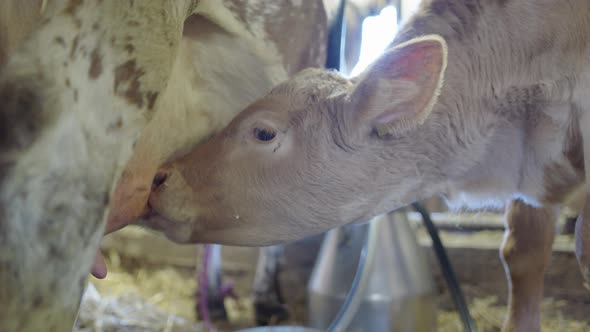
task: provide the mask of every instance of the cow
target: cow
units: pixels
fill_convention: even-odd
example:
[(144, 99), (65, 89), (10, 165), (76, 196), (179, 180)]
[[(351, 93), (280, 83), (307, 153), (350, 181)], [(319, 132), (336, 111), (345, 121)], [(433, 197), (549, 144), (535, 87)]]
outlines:
[(584, 202), (576, 226), (576, 253), (585, 280), (590, 283), (590, 227), (588, 223), (590, 181), (584, 176), (590, 159), (590, 104), (588, 93), (590, 85), (590, 4), (587, 0), (542, 1), (510, 0), (425, 0), (416, 14), (406, 23), (388, 50), (357, 78), (349, 79), (330, 71), (308, 69), (279, 85), (235, 117), (225, 129), (207, 141), (166, 164), (158, 171), (147, 206), (146, 222), (173, 236), (179, 229), (185, 235), (176, 241), (241, 245), (267, 245), (299, 239), (350, 223), (361, 222), (416, 201), (442, 193), (452, 206), (485, 207), (506, 206), (506, 233), (500, 252), (509, 283), (509, 308), (503, 331), (540, 331), (540, 306), (543, 295), (544, 274), (549, 264), (558, 210), (574, 195), (581, 195)]
[[(10, 0), (0, 4), (0, 237), (0, 331), (63, 331), (71, 329), (107, 217), (117, 228), (117, 221), (128, 217), (142, 194), (146, 201), (154, 175), (161, 163), (190, 148), (223, 127), (241, 109), (291, 74), (310, 66), (320, 67), (324, 64), (327, 24), (326, 14), (321, 2), (230, 0), (49, 0)], [(98, 263), (94, 272), (100, 277), (104, 272)], [(105, 216), (108, 205), (115, 211)]]

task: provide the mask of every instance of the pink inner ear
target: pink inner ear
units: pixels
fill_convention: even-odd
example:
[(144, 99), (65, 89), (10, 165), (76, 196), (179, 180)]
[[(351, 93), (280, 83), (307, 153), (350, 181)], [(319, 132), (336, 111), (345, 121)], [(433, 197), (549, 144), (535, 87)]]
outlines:
[(359, 84), (353, 96), (362, 110), (362, 117), (370, 121), (372, 126), (377, 125), (379, 131), (390, 132), (396, 128), (410, 127), (423, 121), (429, 111), (422, 116), (423, 111), (427, 110), (429, 103), (435, 96), (440, 80), (445, 59), (443, 41), (432, 39), (418, 39), (387, 51), (369, 70)]
[(432, 42), (423, 42), (408, 46), (398, 51), (393, 60), (387, 63), (385, 70), (393, 74), (394, 78), (403, 80), (416, 81), (420, 80), (425, 73), (429, 77), (433, 68), (431, 66), (436, 64), (432, 61), (440, 62), (436, 60), (441, 56), (442, 49), (439, 43), (434, 41)]
[(375, 98), (384, 101), (377, 113), (381, 113), (374, 120), (376, 125), (386, 125), (405, 119), (409, 120), (415, 118), (424, 108), (432, 97), (438, 81), (443, 59), (443, 47), (438, 41), (425, 41), (415, 43), (393, 51), (394, 53), (384, 59), (379, 69), (382, 79), (380, 84), (383, 94), (391, 94), (390, 98), (383, 96)]

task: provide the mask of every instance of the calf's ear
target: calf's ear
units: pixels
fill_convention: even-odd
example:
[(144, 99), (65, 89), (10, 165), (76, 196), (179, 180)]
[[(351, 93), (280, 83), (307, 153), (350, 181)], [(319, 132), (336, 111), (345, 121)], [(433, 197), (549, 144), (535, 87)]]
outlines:
[(357, 83), (350, 94), (351, 111), (355, 113), (353, 117), (356, 124), (364, 127), (368, 126), (380, 136), (393, 135), (398, 136), (414, 129), (425, 121), (436, 102), (442, 86), (447, 60), (447, 48), (445, 40), (439, 35), (426, 35), (400, 44), (387, 51), (377, 60), (358, 78)]

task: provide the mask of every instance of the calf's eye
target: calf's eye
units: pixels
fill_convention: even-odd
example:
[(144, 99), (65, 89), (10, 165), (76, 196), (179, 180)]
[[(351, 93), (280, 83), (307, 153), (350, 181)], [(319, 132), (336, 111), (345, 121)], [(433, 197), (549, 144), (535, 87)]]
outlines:
[(254, 131), (254, 136), (260, 141), (266, 142), (270, 141), (274, 139), (276, 135), (276, 132), (272, 130), (259, 128), (255, 128)]

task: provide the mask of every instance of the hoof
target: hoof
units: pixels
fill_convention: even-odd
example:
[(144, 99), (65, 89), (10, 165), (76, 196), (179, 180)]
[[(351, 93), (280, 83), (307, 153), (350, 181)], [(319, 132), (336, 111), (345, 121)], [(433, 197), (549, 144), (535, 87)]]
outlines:
[(290, 315), (285, 305), (278, 303), (259, 303), (254, 303), (256, 324), (260, 326), (266, 326), (271, 324), (275, 324), (288, 320)]

